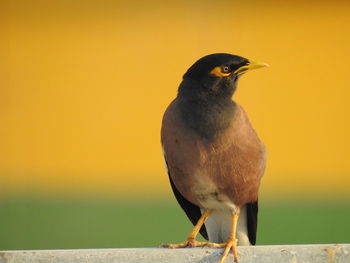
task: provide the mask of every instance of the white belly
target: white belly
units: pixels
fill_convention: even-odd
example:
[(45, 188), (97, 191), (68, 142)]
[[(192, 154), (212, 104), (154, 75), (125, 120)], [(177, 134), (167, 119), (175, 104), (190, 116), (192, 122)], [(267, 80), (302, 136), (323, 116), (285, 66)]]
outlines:
[(206, 209), (215, 210), (229, 210), (234, 211), (236, 210), (236, 206), (226, 195), (221, 193), (219, 189), (211, 179), (210, 176), (206, 176), (204, 172), (199, 175), (194, 182), (192, 190), (196, 198), (202, 207)]
[[(206, 221), (205, 225), (209, 238), (209, 242), (221, 243), (226, 242), (230, 235), (232, 224), (232, 214), (230, 210), (224, 209), (226, 210), (213, 210), (212, 213)], [(247, 245), (251, 245), (248, 236), (247, 223), (246, 206), (241, 207), (236, 232), (236, 237), (238, 240), (238, 244), (243, 246)]]

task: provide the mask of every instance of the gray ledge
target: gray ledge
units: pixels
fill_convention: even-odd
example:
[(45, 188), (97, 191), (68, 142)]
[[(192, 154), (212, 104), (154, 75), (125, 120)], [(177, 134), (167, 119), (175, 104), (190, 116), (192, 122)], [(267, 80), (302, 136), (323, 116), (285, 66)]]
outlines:
[[(221, 256), (223, 249), (203, 248), (170, 249), (162, 248), (121, 248), (119, 249), (86, 249), (64, 250), (34, 250), (0, 251), (0, 263), (31, 263), (38, 262), (42, 263), (46, 262), (55, 263), (118, 263), (141, 263), (139, 262), (150, 263), (164, 262), (171, 263), (217, 263)], [(239, 263), (273, 263), (277, 262), (286, 263), (350, 263), (350, 244), (330, 244), (328, 245), (285, 245), (238, 247), (239, 259)], [(225, 262), (233, 262), (232, 254), (229, 254)]]

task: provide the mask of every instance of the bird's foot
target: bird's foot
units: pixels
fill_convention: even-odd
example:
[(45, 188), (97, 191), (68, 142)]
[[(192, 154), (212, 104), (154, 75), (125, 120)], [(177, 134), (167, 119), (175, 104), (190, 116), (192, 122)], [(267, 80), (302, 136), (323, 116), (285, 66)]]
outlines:
[(225, 247), (224, 253), (223, 254), (219, 262), (220, 263), (224, 263), (225, 260), (231, 248), (232, 250), (234, 261), (236, 263), (238, 263), (238, 259), (237, 244), (237, 240), (234, 238), (230, 238), (226, 243), (222, 244), (217, 244), (220, 245), (224, 245), (220, 247)]
[(220, 247), (218, 246), (213, 246), (216, 245), (222, 245), (220, 244), (213, 243), (207, 242), (201, 242), (196, 240), (192, 238), (190, 238), (181, 243), (175, 244), (162, 244), (161, 246), (165, 248), (178, 248), (195, 247), (202, 247), (206, 246), (215, 247)]
[(219, 243), (207, 242), (207, 244), (205, 246), (216, 248), (222, 248), (226, 247), (226, 243)]

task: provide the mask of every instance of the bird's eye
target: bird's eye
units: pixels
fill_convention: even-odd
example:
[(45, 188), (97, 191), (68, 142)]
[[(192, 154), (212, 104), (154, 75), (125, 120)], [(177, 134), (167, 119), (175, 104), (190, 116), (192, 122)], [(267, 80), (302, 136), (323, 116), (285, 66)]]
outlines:
[(229, 65), (225, 65), (227, 66), (217, 66), (209, 73), (217, 77), (227, 77), (231, 75), (232, 71)]
[(222, 68), (222, 72), (225, 73), (229, 73), (230, 69), (228, 66), (223, 66)]

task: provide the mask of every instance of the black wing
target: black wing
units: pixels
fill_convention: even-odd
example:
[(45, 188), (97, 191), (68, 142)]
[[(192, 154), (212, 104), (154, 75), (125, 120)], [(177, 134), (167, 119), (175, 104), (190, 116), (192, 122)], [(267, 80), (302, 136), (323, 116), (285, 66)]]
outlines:
[(258, 201), (255, 202), (246, 204), (247, 218), (248, 235), (250, 243), (253, 245), (257, 244), (256, 243), (257, 224), (258, 222)]
[[(193, 225), (196, 225), (201, 216), (201, 212), (200, 208), (187, 200), (177, 189), (171, 178), (169, 168), (166, 159), (165, 160), (168, 171), (168, 175), (173, 192), (177, 200), (181, 207), (185, 212), (188, 218), (189, 218)], [(208, 236), (206, 229), (204, 223), (200, 230), (200, 234), (207, 240), (209, 239)]]
[[(169, 178), (173, 192), (178, 202), (194, 226), (197, 223), (201, 216), (201, 211), (199, 207), (190, 202), (186, 199), (184, 197), (177, 189), (170, 176), (169, 174)], [(204, 223), (200, 230), (200, 234), (207, 240), (208, 240), (208, 235)]]

